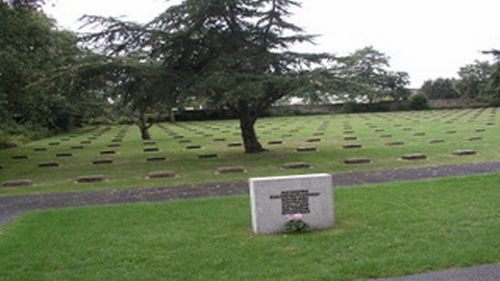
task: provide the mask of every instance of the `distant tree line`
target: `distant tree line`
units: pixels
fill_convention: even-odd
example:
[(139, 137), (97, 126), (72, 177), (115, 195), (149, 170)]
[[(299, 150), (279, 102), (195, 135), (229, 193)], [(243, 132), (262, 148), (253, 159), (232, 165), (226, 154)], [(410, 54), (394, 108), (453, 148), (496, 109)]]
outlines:
[(420, 91), (430, 99), (471, 99), (486, 102), (496, 106), (500, 105), (500, 58), (498, 50), (492, 50), (483, 52), (494, 56), (494, 63), (487, 61), (478, 61), (460, 68), (458, 72), (459, 78), (440, 78), (425, 81)]

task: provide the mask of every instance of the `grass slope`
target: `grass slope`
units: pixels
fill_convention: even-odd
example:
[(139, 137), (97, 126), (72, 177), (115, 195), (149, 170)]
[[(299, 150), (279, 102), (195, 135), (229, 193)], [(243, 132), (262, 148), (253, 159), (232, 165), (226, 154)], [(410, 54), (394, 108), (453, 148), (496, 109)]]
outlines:
[(92, 280), (270, 280), (361, 280), (372, 277), (403, 275), (418, 272), (496, 262), (500, 261), (500, 188), (500, 174), (391, 184), (335, 190), (336, 227), (331, 230), (314, 232), (302, 235), (255, 235), (251, 233), (248, 197), (244, 196), (150, 204), (123, 205), (40, 211), (27, 214), (0, 229), (0, 280)]
[[(151, 130), (156, 145), (144, 145), (139, 136), (137, 128), (131, 126), (113, 127), (109, 130), (70, 134), (43, 140), (18, 148), (0, 151), (0, 182), (19, 179), (32, 179), (38, 183), (34, 187), (11, 188), (0, 188), (0, 196), (26, 193), (148, 186), (166, 186), (178, 184), (243, 179), (250, 177), (304, 173), (329, 172), (434, 165), (439, 164), (495, 160), (500, 159), (500, 141), (498, 108), (485, 109), (357, 114), (347, 115), (343, 114), (300, 117), (263, 118), (258, 121), (256, 128), (261, 141), (270, 151), (265, 153), (250, 155), (242, 153), (242, 147), (227, 147), (232, 143), (242, 142), (237, 121), (181, 122), (175, 125), (163, 124), (164, 129), (157, 126)], [(75, 177), (98, 174), (110, 178), (107, 182), (95, 184), (74, 184)], [(147, 172), (169, 170), (180, 174), (176, 178), (145, 180)], [(225, 166), (244, 166), (248, 172), (233, 174), (215, 174), (214, 169)], [(286, 170), (281, 168), (284, 163), (306, 161), (312, 165), (312, 169)], [(417, 161), (400, 161), (401, 154), (424, 153), (429, 159)], [(359, 165), (347, 165), (342, 162), (351, 157), (368, 157), (372, 163)], [(121, 130), (127, 131), (118, 149), (108, 147)], [(458, 149), (474, 149), (478, 155), (459, 157), (451, 154)], [(61, 168), (39, 168), (37, 164), (48, 161), (60, 162)], [(298, 146), (316, 146), (320, 152), (296, 153)], [(111, 157), (115, 162), (111, 165), (93, 165), (92, 160)], [(72, 150), (71, 146), (95, 137), (84, 149)], [(198, 155), (203, 153), (217, 153), (219, 157), (214, 159), (197, 159)], [(146, 157), (165, 156), (169, 161), (159, 162), (147, 162)], [(343, 144), (362, 144), (361, 149), (343, 149)], [(386, 146), (386, 142), (405, 141), (404, 146)], [(59, 152), (71, 152), (74, 157), (55, 157)], [(188, 150), (187, 145), (202, 145), (202, 150)], [(158, 147), (160, 152), (143, 152), (146, 147)], [(99, 155), (104, 150), (116, 150), (116, 155)], [(17, 155), (27, 155), (30, 159), (20, 160), (11, 159)], [(282, 140), (283, 144), (267, 145), (272, 140)], [(444, 143), (430, 144), (430, 140), (443, 140)], [(47, 151), (35, 152), (37, 147), (46, 147)], [(321, 142), (307, 142), (312, 138), (321, 138)], [(358, 140), (344, 140), (349, 136), (355, 136)], [(49, 146), (50, 142), (60, 142), (59, 146)], [(481, 137), (482, 139), (467, 141), (472, 137)], [(456, 131), (452, 135), (447, 131)]]

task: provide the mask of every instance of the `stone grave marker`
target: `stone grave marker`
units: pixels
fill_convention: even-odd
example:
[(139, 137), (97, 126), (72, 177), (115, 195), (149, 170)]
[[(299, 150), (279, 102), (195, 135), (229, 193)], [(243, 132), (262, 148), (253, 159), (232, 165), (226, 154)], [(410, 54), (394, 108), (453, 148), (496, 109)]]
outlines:
[(55, 167), (59, 167), (60, 165), (59, 163), (55, 162), (43, 162), (38, 164), (38, 167), (43, 168)]
[(476, 155), (477, 153), (476, 151), (468, 149), (463, 149), (465, 150), (457, 150), (452, 153), (453, 155), (458, 156), (465, 156)]
[(317, 148), (315, 147), (309, 147), (301, 146), (303, 147), (299, 147), (295, 150), (298, 152), (316, 152), (317, 150)]
[(214, 153), (210, 153), (208, 154), (201, 154), (197, 156), (199, 157), (197, 158), (202, 159), (217, 158), (218, 156), (218, 155)]
[(26, 155), (15, 155), (11, 157), (11, 158), (15, 160), (21, 160), (30, 158)]
[(246, 169), (244, 167), (238, 166), (234, 166), (236, 167), (220, 167), (215, 170), (215, 173), (221, 174), (234, 173), (241, 173), (246, 172)]
[(308, 163), (304, 162), (293, 162), (291, 163), (285, 163), (283, 166), (284, 169), (306, 169), (311, 167), (312, 166)]
[(106, 180), (106, 178), (102, 175), (93, 175), (89, 176), (82, 176), (77, 178), (76, 181), (78, 183), (91, 183), (102, 182)]
[(348, 165), (357, 164), (366, 164), (371, 162), (368, 158), (362, 157), (358, 157), (354, 158), (349, 158), (345, 160), (344, 161), (345, 164), (350, 164)]
[(255, 233), (271, 233), (284, 232), (290, 216), (297, 214), (303, 215), (303, 220), (313, 229), (324, 229), (334, 227), (334, 221), (333, 186), (331, 174), (312, 174), (310, 175), (287, 176), (277, 177), (253, 178), (249, 179), (252, 222), (252, 228)]
[(146, 178), (149, 179), (166, 178), (170, 178), (179, 176), (175, 173), (170, 171), (158, 171), (156, 172), (151, 172), (147, 174)]
[(113, 164), (113, 160), (111, 159), (96, 159), (98, 160), (94, 160), (91, 162), (95, 165), (106, 164)]
[(343, 149), (355, 149), (362, 148), (362, 145), (360, 144), (345, 144), (347, 145), (343, 145)]
[(47, 148), (43, 147), (37, 147), (39, 148), (34, 148), (34, 151), (39, 152), (43, 151), (47, 151)]
[(166, 161), (167, 159), (166, 157), (158, 156), (156, 157), (151, 157), (147, 158), (147, 162), (153, 162)]
[(58, 153), (57, 152), (56, 157), (71, 157), (73, 156), (72, 153), (63, 152), (62, 153)]
[(404, 160), (414, 161), (415, 160), (422, 160), (427, 159), (426, 155), (425, 155), (421, 153), (414, 153), (410, 154), (406, 154), (401, 156), (401, 159)]
[(31, 180), (24, 179), (20, 180), (5, 181), (2, 185), (5, 187), (12, 187), (27, 186), (31, 186), (35, 184), (35, 182)]
[(230, 143), (226, 146), (229, 147), (241, 147), (242, 145), (242, 143)]

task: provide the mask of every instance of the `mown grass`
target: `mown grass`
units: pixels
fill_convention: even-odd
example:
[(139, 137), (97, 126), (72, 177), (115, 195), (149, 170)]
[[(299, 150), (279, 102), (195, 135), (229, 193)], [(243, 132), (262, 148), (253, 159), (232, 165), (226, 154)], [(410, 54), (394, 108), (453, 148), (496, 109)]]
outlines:
[(500, 261), (500, 174), (397, 183), (348, 189), (337, 189), (335, 193), (336, 228), (330, 230), (299, 234), (255, 235), (251, 233), (248, 196), (177, 201), (165, 203), (122, 205), (38, 211), (26, 214), (0, 229), (0, 280), (8, 281), (21, 280), (191, 280), (363, 280), (370, 277), (393, 276), (453, 267), (461, 267)]
[[(170, 131), (166, 132), (159, 127), (153, 127), (152, 134), (160, 153), (143, 153), (144, 144), (140, 139), (138, 129), (132, 126), (113, 127), (82, 150), (71, 150), (69, 146), (78, 144), (92, 136), (94, 132), (69, 134), (39, 141), (22, 147), (0, 151), (0, 183), (8, 180), (31, 179), (38, 183), (33, 187), (11, 188), (0, 188), (0, 196), (28, 193), (150, 186), (167, 186), (186, 183), (209, 182), (243, 179), (250, 177), (304, 173), (329, 172), (437, 165), (438, 164), (495, 160), (500, 159), (500, 141), (498, 108), (485, 109), (361, 114), (344, 114), (296, 117), (264, 118), (258, 121), (256, 128), (261, 141), (269, 151), (261, 154), (245, 155), (240, 147), (227, 147), (229, 143), (242, 142), (237, 121), (180, 122), (176, 125), (161, 124)], [(110, 179), (106, 182), (95, 184), (74, 184), (75, 177), (100, 174)], [(169, 170), (180, 174), (176, 178), (145, 180), (147, 172)], [(244, 166), (248, 172), (240, 174), (216, 174), (213, 170), (223, 166)], [(284, 163), (304, 161), (312, 165), (312, 169), (286, 170), (281, 168)], [(421, 161), (400, 161), (402, 153), (426, 153), (428, 159)], [(107, 148), (116, 134), (123, 128), (128, 130), (119, 148)], [(350, 157), (367, 157), (373, 162), (361, 165), (347, 165), (342, 162)], [(474, 149), (478, 155), (463, 157), (452, 156), (452, 152), (459, 149)], [(97, 166), (92, 164), (92, 160), (100, 158), (112, 158), (115, 162), (111, 165)], [(38, 162), (57, 161), (63, 165), (57, 168), (38, 168)], [(316, 146), (319, 152), (301, 153), (295, 151), (298, 146)], [(165, 156), (169, 161), (153, 163), (146, 162), (147, 156)], [(215, 159), (196, 159), (199, 153), (217, 153), (219, 157)], [(343, 144), (362, 143), (362, 149), (342, 149)], [(54, 156), (59, 152), (73, 152), (72, 158), (61, 158)], [(390, 147), (384, 144), (393, 141), (405, 141), (404, 146)], [(99, 151), (116, 149), (117, 155), (101, 156)], [(197, 144), (204, 146), (202, 150), (187, 150), (186, 145)], [(26, 155), (30, 157), (27, 161), (10, 159), (16, 155)], [(182, 136), (192, 142), (189, 144), (182, 144), (174, 136)], [(267, 145), (271, 140), (283, 140), (283, 145)], [(308, 143), (307, 140), (315, 137), (322, 138), (320, 143)], [(446, 142), (439, 144), (429, 144), (430, 140), (441, 139)], [(350, 135), (358, 137), (356, 141), (347, 141), (343, 138)], [(40, 152), (32, 151), (37, 147), (47, 147), (48, 151)], [(480, 136), (482, 140), (466, 141), (469, 137)], [(48, 146), (49, 142), (61, 141), (59, 146)], [(385, 134), (391, 134), (392, 138), (380, 138)], [(222, 142), (212, 140), (221, 137), (226, 139)], [(423, 131), (426, 136), (414, 136)], [(453, 129), (456, 134), (446, 134)], [(323, 136), (313, 136), (321, 132)], [(484, 132), (474, 131), (483, 128)], [(351, 129), (355, 133), (347, 134)]]

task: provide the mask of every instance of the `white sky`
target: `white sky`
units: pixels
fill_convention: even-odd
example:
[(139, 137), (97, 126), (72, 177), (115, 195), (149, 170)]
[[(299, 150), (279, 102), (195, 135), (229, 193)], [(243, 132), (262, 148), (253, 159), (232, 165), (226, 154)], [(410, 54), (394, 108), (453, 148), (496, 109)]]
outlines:
[[(297, 51), (327, 52), (342, 55), (370, 45), (391, 57), (391, 69), (401, 71), (410, 73), (412, 87), (420, 87), (424, 80), (440, 77), (455, 77), (459, 68), (476, 60), (485, 60), (490, 58), (481, 54), (480, 50), (500, 49), (500, 0), (303, 0), (302, 8), (296, 10), (291, 21), (304, 28), (308, 33), (321, 35), (316, 41), (317, 45), (303, 45), (296, 47)], [(84, 14), (111, 16), (122, 16), (126, 19), (141, 22), (147, 22), (171, 5), (181, 1), (149, 0), (48, 0), (45, 10), (49, 15), (56, 19), (60, 26), (77, 31), (80, 25), (77, 20)]]

